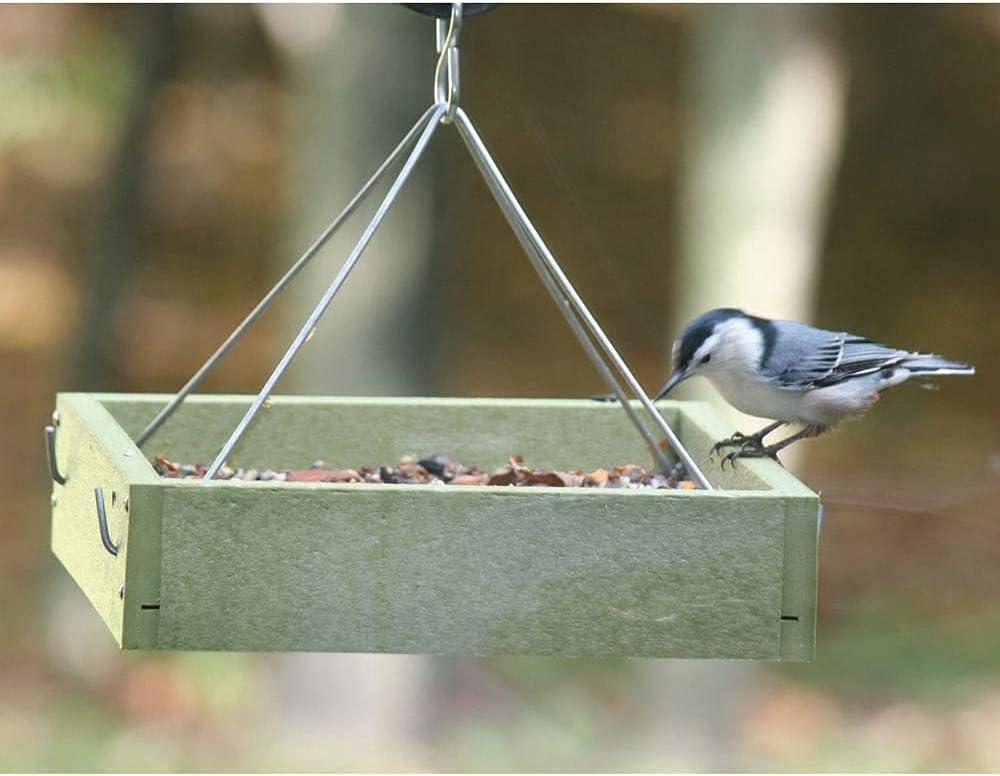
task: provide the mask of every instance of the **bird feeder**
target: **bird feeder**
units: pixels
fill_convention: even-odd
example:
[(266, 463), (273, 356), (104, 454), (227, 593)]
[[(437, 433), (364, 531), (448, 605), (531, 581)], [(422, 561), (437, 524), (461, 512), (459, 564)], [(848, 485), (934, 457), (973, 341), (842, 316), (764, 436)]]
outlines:
[[(46, 438), (53, 481), (52, 547), (123, 649), (385, 652), (460, 655), (522, 654), (807, 660), (813, 658), (819, 497), (772, 460), (741, 461), (727, 472), (708, 464), (711, 445), (730, 433), (708, 405), (696, 402), (652, 402), (568, 279), (517, 200), (458, 99), (458, 40), (463, 18), (462, 4), (420, 7), (438, 18), (434, 102), (347, 206), (175, 396), (61, 393)], [(453, 124), (568, 325), (618, 400), (615, 404), (573, 400), (324, 398), (272, 396), (276, 385), (343, 285), (438, 128)], [(517, 451), (557, 468), (593, 468), (651, 457), (665, 470), (679, 460), (700, 487), (696, 490), (637, 490), (234, 481), (215, 478), (223, 464), (305, 468), (312, 460), (389, 461), (412, 451), (442, 451), (459, 458), (498, 465)], [(255, 397), (191, 395), (207, 374), (328, 240), (390, 168), (406, 158), (351, 253)], [(202, 480), (163, 479), (141, 449), (153, 435), (177, 460), (213, 460)]]

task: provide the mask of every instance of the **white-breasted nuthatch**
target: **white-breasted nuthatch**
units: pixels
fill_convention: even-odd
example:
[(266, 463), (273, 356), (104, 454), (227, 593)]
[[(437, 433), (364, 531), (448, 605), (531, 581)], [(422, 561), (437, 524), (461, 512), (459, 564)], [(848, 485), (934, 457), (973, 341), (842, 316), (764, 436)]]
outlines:
[[(881, 392), (915, 377), (974, 374), (974, 367), (934, 355), (893, 349), (849, 333), (824, 330), (800, 323), (756, 317), (730, 307), (707, 311), (688, 324), (672, 348), (673, 373), (655, 398), (661, 399), (683, 380), (698, 375), (708, 378), (730, 405), (747, 414), (776, 421), (752, 435), (738, 434), (713, 446), (713, 453), (724, 447), (737, 447), (722, 461), (743, 457), (775, 457), (778, 452), (797, 440), (817, 436), (845, 419), (860, 416), (876, 402)], [(804, 424), (804, 429), (772, 445), (764, 445), (763, 438), (784, 424)]]

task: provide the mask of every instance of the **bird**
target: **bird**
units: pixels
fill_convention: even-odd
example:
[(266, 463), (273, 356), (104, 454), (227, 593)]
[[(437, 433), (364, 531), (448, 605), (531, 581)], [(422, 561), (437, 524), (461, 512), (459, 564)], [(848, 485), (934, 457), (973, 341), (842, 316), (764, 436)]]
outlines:
[[(729, 404), (744, 413), (774, 421), (753, 434), (738, 433), (713, 445), (711, 456), (728, 447), (737, 448), (723, 457), (720, 465), (747, 457), (770, 457), (777, 460), (777, 453), (800, 440), (818, 436), (845, 420), (862, 416), (878, 399), (883, 391), (912, 379), (944, 375), (974, 375), (975, 367), (935, 355), (890, 348), (867, 338), (842, 331), (825, 330), (794, 321), (767, 319), (733, 308), (716, 308), (699, 315), (685, 327), (671, 349), (672, 373), (653, 401), (661, 400), (681, 382), (695, 376), (705, 376)], [(781, 427), (793, 424), (804, 426), (799, 431), (775, 443), (764, 445), (764, 438)]]

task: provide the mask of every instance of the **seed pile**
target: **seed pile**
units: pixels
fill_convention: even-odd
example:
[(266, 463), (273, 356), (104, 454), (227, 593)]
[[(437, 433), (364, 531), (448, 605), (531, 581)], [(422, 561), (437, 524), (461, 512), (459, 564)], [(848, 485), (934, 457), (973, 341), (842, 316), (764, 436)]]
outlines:
[[(682, 464), (678, 463), (669, 474), (650, 471), (636, 464), (627, 464), (607, 469), (560, 471), (549, 469), (536, 469), (525, 466), (522, 456), (512, 456), (505, 467), (489, 472), (474, 466), (468, 466), (440, 455), (418, 459), (414, 456), (404, 456), (397, 466), (362, 467), (341, 469), (328, 467), (324, 461), (316, 461), (309, 469), (289, 470), (221, 467), (217, 478), (250, 481), (413, 484), (418, 485), (476, 485), (529, 487), (536, 486), (632, 489), (695, 489)], [(194, 479), (203, 477), (207, 470), (207, 464), (184, 464), (171, 461), (159, 453), (152, 464), (159, 475), (169, 478)]]

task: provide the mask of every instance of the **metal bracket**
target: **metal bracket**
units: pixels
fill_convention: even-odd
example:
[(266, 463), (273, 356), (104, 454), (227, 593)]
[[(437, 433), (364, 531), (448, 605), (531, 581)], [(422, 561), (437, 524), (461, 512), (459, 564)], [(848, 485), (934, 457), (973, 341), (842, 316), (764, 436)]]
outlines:
[(117, 556), (120, 548), (112, 542), (109, 531), (107, 520), (103, 490), (101, 486), (95, 487), (95, 497), (99, 531), (101, 540), (104, 547), (111, 555)]
[(47, 451), (47, 459), (50, 476), (58, 485), (65, 485), (68, 479), (59, 472), (56, 456), (56, 426), (59, 422), (58, 413), (53, 413), (53, 425), (46, 425), (44, 429), (45, 433), (45, 440)]

